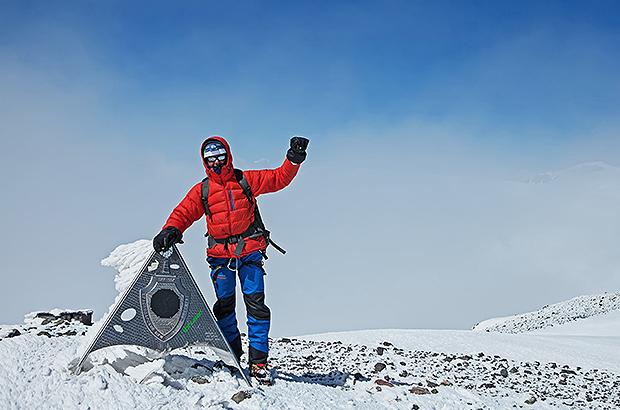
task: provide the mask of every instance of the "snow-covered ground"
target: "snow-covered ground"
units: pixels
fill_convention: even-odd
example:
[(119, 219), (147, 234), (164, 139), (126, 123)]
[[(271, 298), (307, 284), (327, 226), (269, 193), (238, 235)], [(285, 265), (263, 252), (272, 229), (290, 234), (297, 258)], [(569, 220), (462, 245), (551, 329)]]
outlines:
[[(431, 330), (371, 330), (282, 338), (271, 341), (271, 362), (276, 379), (275, 386), (248, 388), (240, 378), (218, 364), (218, 358), (207, 348), (196, 346), (180, 349), (163, 356), (139, 347), (112, 347), (92, 353), (86, 370), (77, 376), (69, 370), (93, 336), (97, 325), (88, 326), (88, 310), (73, 312), (59, 309), (28, 314), (24, 324), (0, 326), (0, 409), (341, 409), (496, 409), (513, 408), (556, 409), (560, 408), (611, 409), (620, 408), (620, 310), (612, 303), (616, 294), (612, 293), (579, 298), (516, 317), (488, 320), (476, 326), (477, 331)], [(148, 253), (148, 245), (144, 240), (117, 248), (104, 263), (118, 269), (117, 288), (122, 293)], [(513, 327), (517, 322), (520, 334), (496, 331)]]

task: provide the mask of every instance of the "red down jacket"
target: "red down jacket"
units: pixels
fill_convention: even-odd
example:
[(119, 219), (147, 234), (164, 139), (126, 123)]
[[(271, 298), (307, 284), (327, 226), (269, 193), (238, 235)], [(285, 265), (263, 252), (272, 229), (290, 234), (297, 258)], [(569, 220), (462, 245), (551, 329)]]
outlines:
[[(210, 235), (217, 239), (222, 239), (243, 233), (254, 220), (254, 211), (250, 202), (235, 177), (230, 148), (227, 142), (221, 137), (210, 137), (201, 145), (201, 157), (206, 142), (210, 140), (217, 140), (224, 144), (228, 155), (219, 175), (204, 164), (209, 181), (209, 193), (208, 200), (211, 218), (207, 217), (207, 229)], [(284, 163), (276, 169), (259, 170), (249, 170), (243, 172), (249, 184), (254, 197), (267, 193), (278, 191), (289, 185), (298, 172), (299, 166), (286, 159)], [(205, 208), (202, 199), (202, 181), (193, 187), (170, 215), (164, 227), (177, 227), (182, 233), (205, 214)], [(230, 258), (234, 257), (235, 245), (217, 244), (206, 251), (208, 256)], [(252, 239), (246, 239), (241, 256), (260, 250), (265, 249), (267, 245), (263, 236)]]

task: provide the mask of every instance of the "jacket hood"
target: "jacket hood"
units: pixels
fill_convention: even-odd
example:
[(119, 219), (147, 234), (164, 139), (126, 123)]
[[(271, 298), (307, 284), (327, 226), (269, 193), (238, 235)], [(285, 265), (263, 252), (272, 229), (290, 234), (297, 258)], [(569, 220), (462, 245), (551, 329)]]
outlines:
[(201, 146), (200, 153), (206, 173), (210, 177), (217, 175), (213, 170), (209, 169), (205, 160), (203, 156), (203, 152), (205, 147), (207, 143), (214, 140), (219, 142), (223, 144), (226, 150), (227, 154), (227, 158), (225, 163), (222, 167), (222, 173), (232, 172), (233, 170), (232, 155), (229, 144), (227, 142), (223, 137), (219, 136), (210, 136), (203, 142)]

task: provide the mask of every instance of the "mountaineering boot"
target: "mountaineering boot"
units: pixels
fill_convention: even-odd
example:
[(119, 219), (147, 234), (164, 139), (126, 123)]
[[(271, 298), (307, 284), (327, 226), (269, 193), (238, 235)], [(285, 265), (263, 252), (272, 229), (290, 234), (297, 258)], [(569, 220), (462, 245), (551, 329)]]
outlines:
[(250, 366), (250, 376), (256, 379), (259, 384), (269, 386), (273, 385), (274, 381), (270, 371), (267, 365), (263, 363), (259, 364), (252, 363)]

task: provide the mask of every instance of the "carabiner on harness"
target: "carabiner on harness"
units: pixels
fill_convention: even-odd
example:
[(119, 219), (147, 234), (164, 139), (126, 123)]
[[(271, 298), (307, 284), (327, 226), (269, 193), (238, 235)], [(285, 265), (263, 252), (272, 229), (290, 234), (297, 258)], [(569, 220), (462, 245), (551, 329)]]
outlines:
[[(232, 258), (230, 258), (226, 267), (231, 271), (235, 272), (235, 275), (238, 276), (239, 266), (240, 259)], [(234, 260), (236, 262), (234, 268), (231, 268), (231, 264), (233, 263)]]

